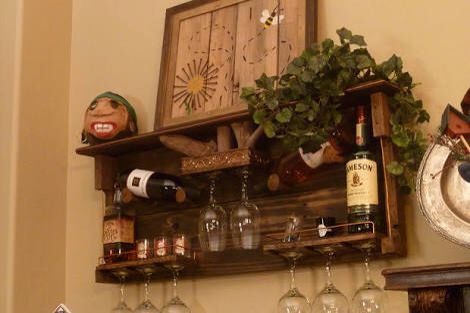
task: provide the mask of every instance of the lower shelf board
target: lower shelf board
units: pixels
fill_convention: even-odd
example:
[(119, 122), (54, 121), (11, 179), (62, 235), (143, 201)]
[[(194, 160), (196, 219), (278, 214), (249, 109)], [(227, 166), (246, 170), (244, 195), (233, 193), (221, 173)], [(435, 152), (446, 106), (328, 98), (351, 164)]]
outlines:
[[(296, 262), (300, 266), (310, 266), (324, 263), (326, 259), (322, 254), (332, 248), (335, 252), (337, 262), (361, 261), (363, 257), (361, 249), (368, 248), (380, 247), (379, 240), (383, 236), (379, 233), (363, 233), (342, 235), (318, 239), (312, 239), (291, 243), (278, 242), (264, 244), (261, 249), (251, 250), (228, 249), (222, 252), (193, 252), (191, 258), (179, 255), (173, 255), (152, 258), (144, 260), (128, 261), (116, 263), (99, 265), (96, 269), (96, 282), (103, 283), (118, 283), (119, 279), (114, 273), (123, 271), (127, 274), (126, 281), (143, 281), (144, 277), (143, 271), (147, 267), (152, 267), (152, 280), (156, 281), (170, 278), (172, 274), (168, 267), (177, 264), (184, 267), (180, 274), (181, 278), (192, 278), (218, 276), (280, 270), (286, 269), (287, 265), (286, 259), (282, 257), (283, 253), (294, 250), (301, 251), (302, 257)], [(380, 257), (380, 251), (375, 250), (374, 253)]]

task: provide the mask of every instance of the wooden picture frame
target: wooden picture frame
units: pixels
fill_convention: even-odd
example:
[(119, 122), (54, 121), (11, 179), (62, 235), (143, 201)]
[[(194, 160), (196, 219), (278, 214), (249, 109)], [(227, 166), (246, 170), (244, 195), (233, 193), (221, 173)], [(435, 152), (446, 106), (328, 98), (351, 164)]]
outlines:
[(228, 121), (247, 115), (247, 105), (241, 101), (239, 97), (242, 87), (253, 86), (255, 80), (263, 73), (269, 75), (277, 75), (283, 72), (287, 64), (307, 46), (316, 41), (316, 0), (195, 0), (167, 9), (165, 27), (154, 129), (160, 130), (211, 124), (223, 121)]

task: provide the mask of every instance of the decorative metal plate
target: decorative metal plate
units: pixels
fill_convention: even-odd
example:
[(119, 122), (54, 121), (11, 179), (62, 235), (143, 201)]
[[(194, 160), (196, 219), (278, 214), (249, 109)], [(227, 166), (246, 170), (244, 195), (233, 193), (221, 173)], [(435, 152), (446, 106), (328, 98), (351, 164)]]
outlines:
[(458, 170), (459, 161), (455, 161), (450, 155), (450, 151), (447, 147), (436, 144), (432, 144), (427, 150), (421, 163), (417, 179), (417, 197), (420, 208), (426, 219), (433, 229), (449, 240), (463, 246), (470, 248), (470, 183), (467, 182), (459, 175)]

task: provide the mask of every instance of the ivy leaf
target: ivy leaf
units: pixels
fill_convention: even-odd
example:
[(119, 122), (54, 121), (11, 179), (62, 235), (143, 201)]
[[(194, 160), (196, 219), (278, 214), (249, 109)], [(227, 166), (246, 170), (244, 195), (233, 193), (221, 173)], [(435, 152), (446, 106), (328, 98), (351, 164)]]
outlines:
[(421, 110), (419, 113), (419, 115), (417, 121), (419, 123), (429, 122), (430, 118), (430, 116), (428, 112), (424, 110)]
[(266, 103), (267, 107), (271, 110), (272, 110), (276, 109), (279, 105), (279, 101), (275, 98), (271, 98), (273, 99), (269, 99)]
[(302, 71), (302, 69), (294, 64), (293, 63), (289, 63), (291, 64), (288, 64), (286, 72), (287, 72), (287, 74), (298, 76)]
[(404, 172), (404, 168), (401, 164), (396, 161), (391, 161), (386, 167), (388, 172), (392, 174), (392, 175), (399, 176), (403, 174)]
[(295, 109), (296, 112), (305, 112), (308, 108), (308, 107), (305, 103), (299, 102), (301, 103), (297, 103)]
[(276, 136), (276, 128), (272, 121), (267, 121), (263, 123), (263, 127), (265, 134), (268, 138), (272, 138)]
[(304, 58), (300, 57), (296, 57), (292, 62), (295, 66), (300, 67), (304, 66), (305, 65), (305, 61)]
[(408, 146), (410, 144), (411, 140), (411, 139), (405, 131), (401, 131), (397, 133), (393, 133), (391, 136), (392, 142), (399, 147), (404, 148)]
[(264, 72), (259, 79), (255, 80), (256, 86), (263, 89), (270, 90), (270, 91), (274, 90), (274, 79), (275, 81), (276, 77), (268, 77)]
[(365, 41), (363, 36), (359, 35), (353, 35), (350, 40), (351, 45), (352, 44), (355, 44), (359, 46), (365, 46), (367, 45)]
[(257, 124), (262, 124), (266, 116), (267, 115), (265, 110), (256, 110), (253, 114), (253, 121)]
[(256, 92), (254, 87), (243, 87), (242, 90), (241, 96), (239, 96), (243, 99), (247, 99), (251, 96), (255, 95)]
[(335, 32), (339, 35), (341, 43), (343, 43), (347, 40), (351, 40), (353, 37), (352, 32), (344, 27), (340, 29)]
[(371, 58), (367, 55), (359, 55), (356, 57), (357, 67), (359, 69), (363, 69), (371, 67), (373, 63)]
[(312, 81), (314, 77), (313, 73), (310, 71), (306, 70), (302, 73), (301, 77), (302, 81), (306, 83), (312, 82)]
[(334, 48), (334, 41), (330, 39), (325, 39), (322, 43), (322, 49), (327, 51), (331, 49), (333, 46)]
[(278, 122), (283, 123), (287, 123), (291, 120), (292, 116), (292, 112), (291, 110), (287, 108), (283, 108), (280, 112), (277, 113), (275, 117)]

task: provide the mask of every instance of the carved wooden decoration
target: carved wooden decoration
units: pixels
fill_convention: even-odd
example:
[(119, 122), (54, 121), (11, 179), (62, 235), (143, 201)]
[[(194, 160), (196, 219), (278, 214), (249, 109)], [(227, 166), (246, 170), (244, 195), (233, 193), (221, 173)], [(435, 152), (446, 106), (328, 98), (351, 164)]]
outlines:
[(288, 63), (305, 48), (307, 43), (313, 42), (315, 32), (315, 0), (202, 0), (185, 3), (167, 10), (166, 22), (155, 123), (155, 129), (171, 128), (184, 124), (199, 124), (246, 111), (247, 107), (239, 98), (242, 87), (254, 85), (254, 80), (264, 73), (271, 75), (276, 75), (284, 72)]

